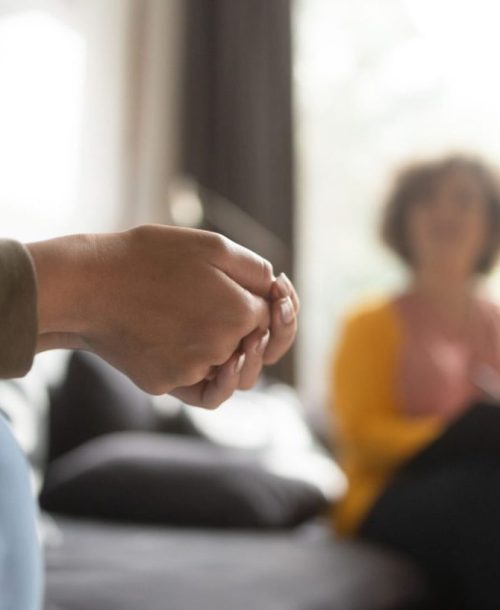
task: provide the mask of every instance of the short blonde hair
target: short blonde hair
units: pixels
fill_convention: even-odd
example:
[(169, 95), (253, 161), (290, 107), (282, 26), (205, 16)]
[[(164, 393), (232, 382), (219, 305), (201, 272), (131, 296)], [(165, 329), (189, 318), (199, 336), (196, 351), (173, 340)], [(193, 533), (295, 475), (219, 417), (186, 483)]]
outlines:
[(494, 266), (500, 250), (500, 185), (492, 168), (487, 164), (476, 157), (464, 155), (452, 155), (436, 160), (416, 162), (406, 167), (397, 174), (392, 188), (385, 202), (381, 226), (381, 236), (384, 243), (408, 265), (412, 265), (412, 255), (407, 234), (407, 220), (408, 212), (414, 203), (425, 196), (435, 183), (452, 171), (466, 171), (475, 177), (484, 191), (487, 207), (489, 234), (476, 268), (477, 273), (488, 273)]

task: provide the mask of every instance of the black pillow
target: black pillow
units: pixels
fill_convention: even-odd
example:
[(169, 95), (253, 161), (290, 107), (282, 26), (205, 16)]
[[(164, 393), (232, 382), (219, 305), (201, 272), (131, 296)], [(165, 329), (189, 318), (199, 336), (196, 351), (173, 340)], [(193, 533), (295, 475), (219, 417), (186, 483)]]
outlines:
[(225, 528), (281, 528), (294, 526), (322, 512), (328, 503), (319, 489), (306, 482), (284, 478), (266, 471), (259, 463), (255, 454), (247, 451), (223, 448), (195, 439), (164, 435), (137, 433), (116, 433), (90, 441), (56, 460), (49, 466), (40, 500), (43, 509), (67, 514), (137, 522)]
[(85, 352), (74, 352), (70, 359), (65, 379), (61, 385), (54, 391), (51, 399), (49, 433), (49, 459), (51, 460), (97, 436), (119, 431), (154, 431), (159, 423), (150, 396), (138, 388), (123, 374), (95, 355)]

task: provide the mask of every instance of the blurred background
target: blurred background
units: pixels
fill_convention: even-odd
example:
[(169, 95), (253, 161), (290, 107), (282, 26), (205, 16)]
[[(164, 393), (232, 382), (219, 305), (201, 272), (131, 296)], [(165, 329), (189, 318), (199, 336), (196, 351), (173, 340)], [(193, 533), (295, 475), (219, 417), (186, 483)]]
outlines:
[[(500, 143), (494, 135), (498, 117), (500, 86), (493, 76), (499, 43), (495, 30), (500, 14), (498, 3), (488, 0), (453, 2), (446, 0), (385, 0), (375, 3), (365, 0), (303, 0), (294, 6), (297, 170), (297, 270), (304, 308), (298, 359), (302, 392), (314, 404), (320, 404), (325, 393), (319, 377), (343, 311), (361, 296), (384, 294), (401, 283), (402, 269), (378, 244), (376, 226), (382, 200), (394, 171), (410, 160), (462, 150), (475, 152), (498, 164), (500, 153)], [(499, 280), (492, 275), (493, 290)]]
[[(211, 538), (203, 529), (180, 539), (176, 526), (288, 529), (317, 518), (346, 491), (346, 479), (326, 450), (324, 411), (330, 354), (347, 308), (361, 298), (395, 291), (405, 278), (403, 270), (378, 243), (376, 231), (381, 202), (395, 171), (408, 161), (455, 151), (473, 152), (500, 164), (500, 139), (495, 136), (500, 113), (500, 82), (497, 77), (499, 3), (495, 0), (199, 0), (0, 0), (0, 235), (27, 242), (68, 233), (120, 230), (150, 221), (218, 231), (263, 255), (294, 280), (302, 301), (299, 338), (290, 354), (268, 372), (271, 379), (250, 393), (238, 393), (214, 415), (146, 397), (115, 371), (88, 355), (41, 354), (30, 376), (18, 384), (25, 392), (22, 406), (18, 387), (0, 384), (0, 404), (13, 421), (22, 445), (33, 461), (49, 522), (60, 511), (80, 518), (47, 529), (49, 588), (53, 602), (46, 610), (164, 608), (165, 591), (181, 590), (177, 610), (237, 608), (243, 586), (253, 609), (401, 609), (397, 602), (415, 590), (403, 563), (346, 546), (305, 545), (276, 533), (256, 545), (253, 536)], [(85, 518), (95, 517), (173, 526), (128, 538), (112, 528), (85, 525)], [(232, 478), (240, 504), (228, 512), (226, 479)], [(183, 468), (166, 493), (158, 473), (172, 475), (172, 463)], [(489, 280), (492, 293), (500, 296), (500, 275), (494, 272)], [(221, 558), (215, 585), (213, 570), (202, 580), (214, 557)], [(179, 561), (166, 580), (161, 560)], [(76, 591), (88, 604), (72, 606)], [(86, 569), (93, 587), (81, 586)], [(254, 600), (255, 590), (269, 596), (265, 601)], [(198, 605), (189, 597), (196, 581)]]
[(381, 197), (394, 170), (410, 158), (454, 150), (473, 150), (496, 162), (500, 151), (494, 129), (500, 106), (500, 88), (494, 77), (500, 43), (495, 31), (500, 9), (494, 0), (463, 1), (391, 0), (300, 0), (263, 3), (184, 0), (0, 0), (0, 167), (0, 209), (3, 235), (28, 241), (70, 232), (122, 229), (141, 222), (161, 222), (215, 229), (257, 250), (295, 278), (303, 301), (301, 331), (295, 354), (274, 373), (296, 385), (307, 406), (320, 408), (325, 392), (325, 364), (340, 313), (359, 296), (392, 288), (401, 281), (401, 270), (377, 245), (374, 226)]

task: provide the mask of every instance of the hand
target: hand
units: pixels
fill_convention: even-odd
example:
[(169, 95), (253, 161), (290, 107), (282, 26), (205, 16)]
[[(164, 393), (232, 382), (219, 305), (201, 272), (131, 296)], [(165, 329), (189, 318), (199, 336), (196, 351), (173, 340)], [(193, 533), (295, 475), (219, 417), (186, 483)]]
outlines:
[(275, 363), (289, 348), (293, 342), (297, 331), (297, 317), (300, 307), (299, 300), (295, 289), (285, 274), (281, 274), (273, 283), (270, 293), (271, 328), (263, 331), (259, 328), (243, 339), (238, 349), (223, 366), (213, 368), (204, 380), (192, 386), (177, 388), (169, 392), (186, 403), (211, 408), (215, 408), (230, 397), (236, 389), (247, 389), (253, 386), (260, 374), (263, 364)]
[(241, 351), (247, 356), (241, 371), (239, 389), (247, 389), (253, 386), (261, 371), (263, 365), (275, 364), (289, 349), (295, 338), (297, 330), (297, 317), (300, 307), (299, 299), (294, 286), (283, 272), (273, 283), (270, 294), (270, 308), (271, 322), (269, 330), (263, 334), (259, 329), (244, 339), (241, 346)]
[[(232, 370), (232, 385), (239, 386), (247, 357), (235, 356), (244, 338), (264, 334), (271, 325), (271, 338), (264, 359), (276, 359), (287, 341), (272, 319), (276, 317), (275, 308), (270, 312), (268, 300), (274, 280), (271, 265), (256, 254), (214, 233), (152, 225), (112, 234), (70, 236), (28, 245), (34, 261), (39, 287), (39, 333), (38, 351), (58, 347), (85, 349), (96, 353), (129, 376), (139, 387), (153, 394), (167, 393), (177, 388), (198, 386), (218, 366), (218, 383), (226, 384)], [(200, 397), (204, 407), (219, 404), (219, 393), (208, 390)]]

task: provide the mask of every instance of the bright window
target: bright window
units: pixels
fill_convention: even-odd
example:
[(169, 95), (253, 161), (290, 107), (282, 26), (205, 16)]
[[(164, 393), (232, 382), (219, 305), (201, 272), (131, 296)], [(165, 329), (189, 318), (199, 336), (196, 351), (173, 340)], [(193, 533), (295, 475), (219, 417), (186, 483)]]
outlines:
[(300, 344), (301, 388), (308, 402), (321, 403), (325, 393), (326, 361), (342, 315), (348, 305), (366, 296), (394, 289), (401, 281), (401, 269), (377, 245), (376, 230), (380, 200), (392, 171), (404, 162), (418, 156), (433, 155), (455, 150), (471, 150), (500, 165), (500, 139), (496, 133), (500, 118), (500, 81), (498, 74), (500, 4), (495, 0), (348, 0), (296, 0), (296, 59), (295, 72), (300, 176), (299, 185), (300, 196), (298, 233), (300, 286), (304, 303)]
[(45, 13), (29, 11), (0, 17), (0, 200), (1, 237), (9, 236), (24, 240), (31, 240), (66, 232), (73, 222), (77, 197), (78, 173), (85, 65), (85, 45), (81, 37), (66, 24)]

